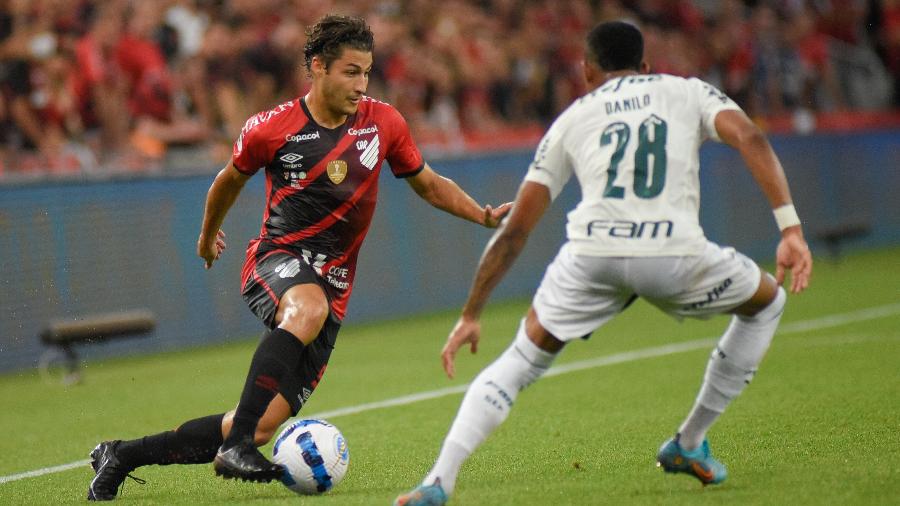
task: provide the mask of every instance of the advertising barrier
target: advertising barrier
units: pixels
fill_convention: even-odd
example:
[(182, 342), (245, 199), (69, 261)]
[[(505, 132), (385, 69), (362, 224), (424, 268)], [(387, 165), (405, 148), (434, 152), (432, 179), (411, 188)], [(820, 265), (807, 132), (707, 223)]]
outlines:
[[(155, 315), (155, 328), (144, 337), (115, 339), (83, 347), (79, 354), (87, 358), (168, 350), (261, 335), (264, 329), (240, 299), (239, 275), (247, 242), (259, 232), (265, 199), (262, 173), (251, 179), (225, 221), (228, 248), (214, 268), (207, 271), (195, 252), (205, 196), (214, 174), (85, 182), (52, 182), (0, 186), (0, 372), (35, 367), (46, 348), (39, 338), (52, 320), (76, 321), (98, 314), (145, 310)], [(346, 323), (395, 318), (424, 311), (458, 308), (467, 293), (477, 261), (491, 232), (431, 208), (385, 168), (381, 176), (378, 208), (361, 256)], [(772, 137), (773, 145), (783, 161), (806, 232), (816, 256), (837, 256), (848, 249), (900, 244), (900, 130), (870, 132)], [(702, 222), (710, 240), (733, 246), (762, 262), (771, 262), (778, 232), (767, 203), (735, 151), (709, 142), (701, 152)], [(527, 150), (430, 161), (437, 171), (453, 179), (481, 203), (499, 204), (513, 199), (532, 155)], [(564, 237), (565, 214), (577, 203), (578, 187), (573, 180), (547, 213), (530, 240), (521, 258), (495, 293), (494, 300), (529, 297)]]

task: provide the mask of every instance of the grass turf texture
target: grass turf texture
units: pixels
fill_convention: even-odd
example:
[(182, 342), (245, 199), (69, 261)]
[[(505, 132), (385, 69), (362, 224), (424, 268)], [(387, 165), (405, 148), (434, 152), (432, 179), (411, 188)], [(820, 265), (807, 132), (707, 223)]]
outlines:
[[(703, 488), (692, 477), (667, 475), (654, 466), (657, 446), (673, 433), (693, 402), (707, 360), (708, 348), (546, 377), (521, 394), (509, 419), (464, 466), (451, 504), (650, 504), (673, 503), (720, 504), (896, 504), (900, 483), (900, 313), (879, 318), (803, 332), (780, 333), (753, 383), (709, 433), (714, 454), (729, 467), (729, 479), (722, 485)], [(175, 427), (186, 419), (227, 410), (236, 402), (256, 340), (236, 344), (86, 364), (84, 384), (76, 386), (46, 385), (32, 372), (1, 377), (0, 477), (84, 459), (98, 441), (113, 438), (133, 438)], [(349, 440), (351, 467), (345, 480), (325, 496), (299, 498), (280, 484), (260, 485), (217, 479), (209, 465), (145, 467), (134, 474), (149, 481), (144, 487), (129, 481), (117, 501), (126, 504), (275, 504), (358, 505), (389, 504), (397, 494), (416, 484), (430, 467), (459, 404), (461, 393), (421, 402), (331, 418)], [(483, 318), (483, 341), (478, 355), (460, 351), (456, 381), (443, 377), (438, 354), (456, 313), (450, 312), (393, 322), (345, 326), (323, 382), (300, 416), (466, 383), (507, 345), (528, 302), (493, 304)], [(781, 325), (900, 302), (899, 248), (851, 255), (838, 264), (819, 261), (811, 290), (790, 299)], [(727, 318), (679, 324), (640, 301), (584, 343), (572, 343), (555, 365), (626, 351), (718, 336), (727, 324)], [(72, 470), (0, 484), (0, 504), (59, 504), (83, 502), (92, 473), (87, 465)]]

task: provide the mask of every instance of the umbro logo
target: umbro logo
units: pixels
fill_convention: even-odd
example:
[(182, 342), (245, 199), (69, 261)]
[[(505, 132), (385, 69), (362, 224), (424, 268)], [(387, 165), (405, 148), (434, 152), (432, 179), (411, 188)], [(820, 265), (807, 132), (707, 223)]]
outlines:
[(298, 401), (300, 402), (301, 406), (304, 405), (311, 395), (312, 391), (306, 387), (303, 387), (301, 392), (297, 394)]
[(279, 159), (287, 163), (294, 163), (302, 159), (304, 156), (297, 153), (288, 153), (281, 156)]
[(284, 168), (291, 169), (296, 169), (301, 167), (304, 165), (299, 161), (304, 158), (302, 154), (290, 152), (283, 155), (279, 158), (284, 164)]

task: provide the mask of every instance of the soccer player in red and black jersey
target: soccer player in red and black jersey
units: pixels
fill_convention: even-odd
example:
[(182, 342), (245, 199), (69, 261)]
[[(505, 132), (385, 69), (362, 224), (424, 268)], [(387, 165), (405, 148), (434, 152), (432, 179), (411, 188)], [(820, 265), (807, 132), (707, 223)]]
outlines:
[(282, 423), (300, 410), (323, 376), (352, 288), (359, 250), (373, 215), (381, 166), (387, 160), (395, 177), (404, 178), (419, 196), (439, 209), (493, 229), (511, 206), (482, 207), (451, 180), (436, 174), (423, 160), (401, 115), (392, 106), (365, 96), (374, 48), (373, 35), (363, 19), (328, 15), (310, 28), (304, 52), (313, 87), (307, 95), (249, 118), (233, 147), (233, 158), (217, 176), (209, 189), (197, 252), (209, 269), (226, 247), (220, 225), (247, 180), (261, 169), (266, 173), (267, 202), (260, 235), (250, 243), (241, 277), (242, 294), (252, 311), (270, 328), (257, 347), (236, 411), (190, 420), (174, 430), (129, 441), (105, 441), (90, 453), (96, 475), (89, 488), (88, 500), (112, 500), (128, 473), (140, 465), (213, 462), (217, 475), (255, 481), (269, 481), (282, 475), (284, 469), (268, 461), (256, 448), (268, 442)]

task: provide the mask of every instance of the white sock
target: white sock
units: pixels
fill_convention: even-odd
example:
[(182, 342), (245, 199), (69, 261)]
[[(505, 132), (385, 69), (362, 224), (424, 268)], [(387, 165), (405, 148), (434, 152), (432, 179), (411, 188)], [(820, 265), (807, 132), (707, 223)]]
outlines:
[(549, 367), (556, 355), (540, 349), (526, 335), (523, 320), (511, 346), (477, 376), (469, 386), (455, 419), (445, 439), (437, 461), (422, 484), (431, 484), (439, 477), (443, 490), (449, 495), (454, 490), (457, 475), (463, 463), (507, 417), (519, 392), (540, 377)]
[(679, 429), (680, 437), (679, 442), (684, 449), (691, 450), (701, 445), (710, 427), (723, 412), (732, 399), (740, 394), (753, 377), (770, 344), (782, 315), (786, 297), (784, 290), (779, 287), (775, 298), (769, 305), (752, 317), (734, 315), (728, 328), (719, 341), (709, 360), (703, 383), (692, 410)]

